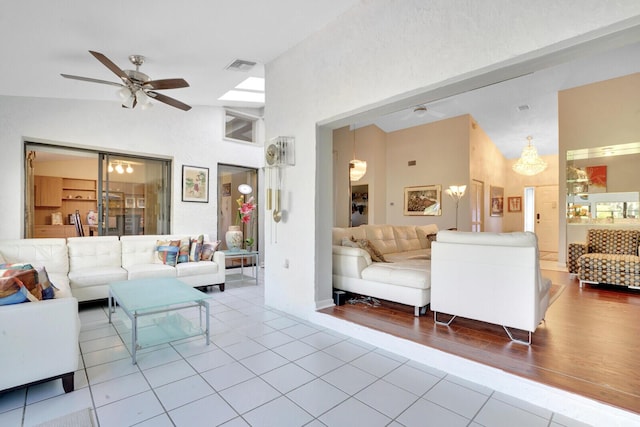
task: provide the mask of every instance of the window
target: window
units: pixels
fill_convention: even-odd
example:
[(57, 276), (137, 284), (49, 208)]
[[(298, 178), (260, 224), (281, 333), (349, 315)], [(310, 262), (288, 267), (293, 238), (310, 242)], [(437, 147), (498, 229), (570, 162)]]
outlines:
[(255, 143), (257, 139), (257, 127), (258, 117), (229, 110), (225, 110), (225, 138), (232, 140), (253, 143)]

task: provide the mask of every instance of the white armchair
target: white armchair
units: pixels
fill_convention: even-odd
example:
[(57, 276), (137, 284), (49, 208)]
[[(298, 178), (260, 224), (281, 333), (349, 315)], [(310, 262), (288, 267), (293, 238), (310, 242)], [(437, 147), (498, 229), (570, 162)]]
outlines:
[[(529, 232), (499, 233), (480, 233), (449, 231), (440, 231), (432, 245), (431, 286), (431, 307), (436, 323), (448, 325), (458, 316), (490, 323), (501, 325), (512, 340), (530, 344), (532, 334), (543, 319), (549, 303), (550, 280), (543, 277), (539, 265), (539, 257), (536, 234)], [(515, 339), (508, 328), (513, 328), (528, 331), (528, 341)], [(448, 322), (438, 321), (438, 313), (444, 313), (453, 316)]]

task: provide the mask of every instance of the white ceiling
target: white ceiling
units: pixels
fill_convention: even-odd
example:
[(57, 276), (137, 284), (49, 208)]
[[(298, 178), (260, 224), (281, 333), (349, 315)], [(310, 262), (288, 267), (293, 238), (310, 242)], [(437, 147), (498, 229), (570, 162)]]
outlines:
[[(166, 90), (161, 93), (193, 106), (234, 106), (259, 107), (263, 105), (222, 102), (217, 99), (249, 76), (264, 77), (264, 65), (325, 26), (360, 0), (244, 0), (240, 1), (196, 0), (181, 2), (170, 0), (116, 0), (106, 1), (66, 0), (62, 1), (22, 0), (3, 2), (0, 18), (0, 56), (2, 60), (2, 78), (0, 82), (0, 95), (118, 101), (115, 86), (63, 79), (61, 73), (117, 82), (121, 80), (89, 54), (89, 50), (101, 52), (122, 69), (135, 69), (128, 59), (131, 54), (145, 55), (146, 59), (140, 70), (154, 79), (183, 78), (190, 84), (189, 88)], [(225, 67), (237, 58), (257, 62), (257, 66), (249, 72), (226, 71)]]
[[(0, 56), (3, 62), (0, 95), (113, 101), (117, 105), (116, 87), (61, 78), (60, 73), (118, 82), (119, 78), (88, 53), (89, 49), (101, 52), (123, 69), (132, 69), (127, 56), (140, 53), (148, 58), (140, 69), (154, 79), (182, 77), (189, 82), (190, 88), (160, 91), (192, 106), (263, 107), (257, 104), (217, 101), (219, 97), (249, 76), (264, 77), (264, 65), (319, 30), (360, 0), (246, 0), (240, 1), (196, 0), (180, 3), (168, 0), (113, 0), (108, 2), (23, 0), (19, 2), (6, 2), (0, 15)], [(444, 100), (427, 104), (429, 111), (422, 120), (407, 109), (372, 121), (387, 132), (461, 114), (471, 114), (508, 159), (518, 157), (529, 134), (541, 154), (556, 154), (558, 150), (556, 92), (560, 90), (640, 71), (640, 43), (596, 58), (585, 59)], [(255, 61), (259, 64), (250, 72), (232, 72), (224, 69), (235, 59)], [(530, 109), (524, 113), (517, 110), (519, 105), (529, 105)]]
[[(426, 116), (420, 117), (413, 113), (413, 108), (390, 114), (373, 121), (379, 127), (387, 132), (466, 114), (471, 114), (508, 160), (519, 157), (523, 148), (527, 143), (527, 136), (533, 136), (533, 143), (541, 155), (558, 154), (558, 124), (557, 91), (635, 73), (640, 71), (640, 42), (621, 48), (583, 58), (504, 82), (496, 84), (449, 98), (428, 103)], [(529, 106), (528, 110), (520, 112), (519, 107), (525, 105)]]

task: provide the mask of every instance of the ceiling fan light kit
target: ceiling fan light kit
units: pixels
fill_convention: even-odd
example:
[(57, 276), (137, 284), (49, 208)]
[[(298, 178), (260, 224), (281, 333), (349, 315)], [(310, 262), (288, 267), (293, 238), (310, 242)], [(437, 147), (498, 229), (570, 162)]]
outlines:
[(153, 80), (146, 74), (141, 72), (138, 68), (144, 63), (145, 57), (141, 55), (130, 55), (129, 60), (137, 68), (134, 70), (123, 70), (101, 53), (93, 51), (89, 51), (94, 57), (122, 80), (122, 83), (118, 83), (102, 80), (66, 74), (60, 74), (65, 78), (103, 84), (113, 85), (120, 87), (118, 94), (122, 101), (123, 108), (135, 108), (139, 103), (143, 110), (152, 106), (151, 99), (159, 101), (176, 108), (187, 111), (192, 107), (179, 101), (155, 91), (162, 90), (189, 87), (189, 85), (185, 80), (180, 78)]
[(542, 172), (546, 169), (547, 163), (541, 158), (539, 156), (536, 149), (532, 144), (532, 136), (527, 136), (528, 144), (523, 149), (521, 156), (518, 160), (512, 167), (512, 168), (516, 173), (527, 176), (532, 176)]

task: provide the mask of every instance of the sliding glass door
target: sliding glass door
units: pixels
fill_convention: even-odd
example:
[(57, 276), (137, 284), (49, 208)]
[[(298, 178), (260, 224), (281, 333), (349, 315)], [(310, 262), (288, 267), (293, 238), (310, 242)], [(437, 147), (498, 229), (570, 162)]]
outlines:
[[(101, 152), (34, 143), (25, 143), (25, 237), (70, 237), (78, 235), (109, 235), (166, 234), (170, 232), (171, 189), (171, 160), (160, 159)], [(81, 219), (82, 227), (76, 229), (74, 221), (76, 211)]]

